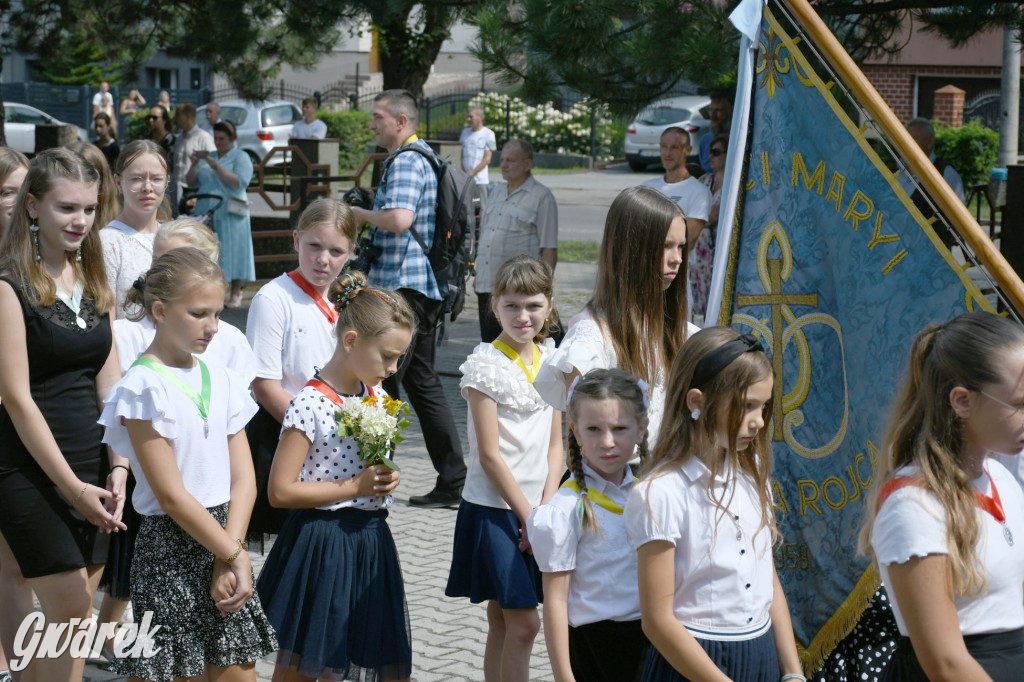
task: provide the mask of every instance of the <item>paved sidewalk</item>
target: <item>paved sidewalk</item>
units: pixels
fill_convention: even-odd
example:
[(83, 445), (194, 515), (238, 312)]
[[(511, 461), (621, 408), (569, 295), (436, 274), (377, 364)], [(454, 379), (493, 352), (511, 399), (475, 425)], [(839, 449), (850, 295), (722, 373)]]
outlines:
[[(419, 509), (408, 505), (408, 496), (428, 492), (433, 486), (436, 475), (432, 467), (416, 419), (413, 423), (396, 455), (403, 476), (389, 520), (398, 547), (404, 575), (413, 639), (413, 679), (417, 682), (478, 681), (483, 679), (482, 665), (487, 629), (485, 604), (471, 605), (467, 599), (451, 599), (443, 596), (450, 564), (456, 509)], [(449, 337), (439, 349), (437, 366), (463, 439), (464, 452), (469, 452), (466, 443), (466, 404), (459, 392), (459, 365), (479, 342), (475, 295), (469, 294), (466, 309), (456, 323), (449, 325)], [(580, 309), (588, 298), (596, 269), (593, 265), (561, 263), (556, 270), (556, 302), (563, 320), (567, 320)], [(543, 682), (552, 680), (542, 629), (536, 640), (531, 661), (531, 680)], [(124, 679), (90, 663), (85, 672), (85, 682), (105, 682)], [(272, 678), (274, 655), (257, 663), (257, 677), (263, 682)], [(246, 309), (225, 312), (225, 319), (244, 330)], [(257, 576), (265, 559), (257, 553), (250, 553)]]

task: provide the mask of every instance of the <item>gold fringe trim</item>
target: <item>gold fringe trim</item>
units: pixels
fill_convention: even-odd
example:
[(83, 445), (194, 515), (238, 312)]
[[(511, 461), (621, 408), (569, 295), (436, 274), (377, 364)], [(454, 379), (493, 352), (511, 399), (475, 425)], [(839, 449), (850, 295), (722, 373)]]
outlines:
[(798, 641), (797, 646), (805, 674), (809, 677), (820, 668), (839, 642), (849, 635), (870, 603), (880, 584), (880, 579), (873, 561), (864, 572), (847, 598), (822, 627), (806, 649)]

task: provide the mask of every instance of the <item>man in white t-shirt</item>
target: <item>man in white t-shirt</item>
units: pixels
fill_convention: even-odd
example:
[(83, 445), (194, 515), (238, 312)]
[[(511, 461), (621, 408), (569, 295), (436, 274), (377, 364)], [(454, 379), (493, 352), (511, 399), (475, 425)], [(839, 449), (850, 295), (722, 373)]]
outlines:
[(117, 129), (117, 119), (114, 104), (113, 96), (110, 92), (109, 83), (104, 81), (100, 85), (99, 91), (94, 96), (92, 102), (92, 117), (94, 121), (96, 116), (100, 112), (107, 114), (110, 118), (111, 124), (111, 133), (116, 139)]
[[(682, 128), (673, 126), (662, 132), (660, 144), (660, 154), (665, 173), (662, 177), (645, 181), (643, 185), (657, 189), (677, 203), (686, 218), (688, 244), (691, 248), (688, 260), (689, 265), (694, 265), (696, 252), (692, 248), (701, 232), (705, 228), (711, 205), (712, 196), (710, 190), (687, 170), (686, 161), (692, 149), (688, 132)], [(690, 290), (688, 282), (688, 298)]]
[(480, 210), (482, 211), (486, 203), (489, 183), (488, 167), (492, 158), (492, 152), (497, 149), (495, 135), (492, 130), (484, 126), (484, 113), (481, 107), (471, 107), (467, 117), (468, 127), (464, 128), (460, 137), (460, 143), (462, 147), (462, 167), (467, 174), (475, 179), (476, 196), (480, 198)]
[(290, 137), (294, 138), (317, 139), (322, 139), (326, 137), (327, 133), (327, 126), (323, 121), (316, 118), (316, 114), (318, 106), (317, 101), (314, 97), (309, 97), (302, 100), (302, 106), (303, 120), (296, 122), (293, 126)]

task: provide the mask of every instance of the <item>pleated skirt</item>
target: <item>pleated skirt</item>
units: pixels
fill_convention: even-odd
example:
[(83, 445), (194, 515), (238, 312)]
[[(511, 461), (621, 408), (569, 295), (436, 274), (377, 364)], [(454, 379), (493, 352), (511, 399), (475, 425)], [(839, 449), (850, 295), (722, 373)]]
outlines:
[(280, 646), (277, 664), (321, 680), (379, 681), (404, 679), (411, 676), (411, 631), (400, 564), (393, 538), (386, 521), (388, 512), (347, 509), (332, 511), (309, 509), (291, 511), (266, 561), (256, 586), (268, 617), (276, 630)]
[[(773, 630), (771, 626), (766, 633), (752, 639), (723, 641), (702, 639), (696, 640), (721, 671), (731, 679), (740, 682), (779, 682), (780, 672)], [(690, 682), (690, 680), (676, 671), (653, 645), (648, 651), (641, 679), (645, 682)]]

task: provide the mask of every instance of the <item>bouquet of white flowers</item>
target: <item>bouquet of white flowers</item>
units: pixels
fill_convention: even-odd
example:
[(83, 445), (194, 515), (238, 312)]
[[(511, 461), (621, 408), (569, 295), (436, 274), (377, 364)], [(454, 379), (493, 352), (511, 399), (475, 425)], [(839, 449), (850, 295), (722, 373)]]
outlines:
[(411, 424), (403, 415), (410, 413), (409, 406), (405, 403), (387, 396), (365, 396), (361, 401), (346, 400), (335, 415), (340, 437), (351, 436), (357, 441), (359, 448), (359, 458), (366, 466), (383, 465), (397, 472), (401, 469), (388, 457), (394, 445), (404, 440), (400, 433)]

